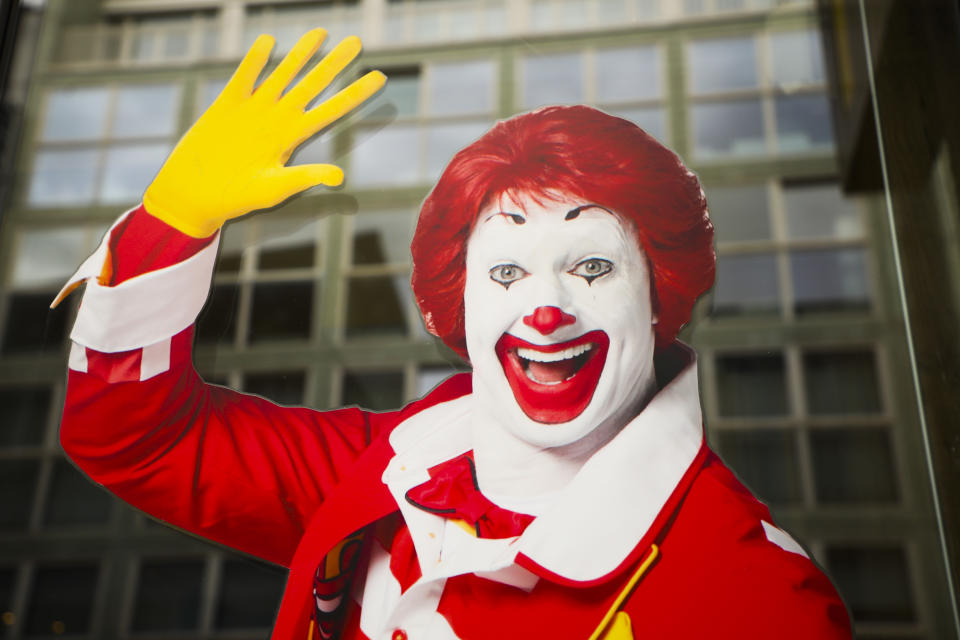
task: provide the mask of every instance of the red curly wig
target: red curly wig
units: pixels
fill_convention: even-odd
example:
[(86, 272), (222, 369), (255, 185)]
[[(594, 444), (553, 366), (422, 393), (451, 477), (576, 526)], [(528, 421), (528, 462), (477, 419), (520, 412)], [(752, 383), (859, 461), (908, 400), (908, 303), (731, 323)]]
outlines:
[(497, 123), (488, 133), (456, 154), (423, 204), (411, 248), (413, 259), (412, 287), (427, 328), (461, 356), (467, 358), (464, 325), (464, 293), (466, 246), (479, 213), (500, 195), (524, 193), (547, 200), (561, 193), (609, 208), (631, 223), (639, 244), (650, 262), (653, 304), (659, 320), (655, 328), (658, 349), (669, 345), (690, 315), (695, 300), (713, 284), (715, 268), (713, 233), (700, 183), (677, 156), (632, 123), (585, 106), (548, 107)]

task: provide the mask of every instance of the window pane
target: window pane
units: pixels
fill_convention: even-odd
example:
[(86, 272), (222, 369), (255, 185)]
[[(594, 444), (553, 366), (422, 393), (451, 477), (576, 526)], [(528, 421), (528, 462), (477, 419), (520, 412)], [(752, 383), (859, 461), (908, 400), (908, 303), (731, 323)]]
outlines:
[(803, 362), (809, 413), (814, 415), (823, 414), (876, 413), (881, 412), (881, 406), (873, 352), (844, 352), (804, 353)]
[(352, 152), (352, 176), (354, 184), (359, 186), (378, 185), (407, 185), (417, 183), (420, 177), (419, 162), (419, 136), (418, 127), (411, 125), (392, 125), (385, 128), (376, 130), (367, 130), (357, 135), (357, 143)]
[(746, 485), (763, 501), (773, 504), (794, 503), (802, 500), (802, 489), (795, 436), (794, 431), (765, 429), (761, 430), (724, 430), (716, 433), (719, 452), (723, 459)]
[(765, 153), (765, 147), (763, 131), (763, 116), (760, 100), (747, 100), (716, 103), (696, 104), (692, 106), (691, 112), (695, 135), (694, 150), (698, 157), (709, 159), (721, 156), (739, 156), (760, 155)]
[(269, 237), (260, 243), (258, 269), (264, 271), (283, 269), (308, 269), (314, 266), (318, 232), (321, 222), (307, 219), (294, 220), (266, 219), (264, 223), (263, 234)]
[(430, 68), (430, 83), (427, 108), (431, 115), (479, 113), (489, 113), (493, 108), (495, 95), (494, 82), (495, 69), (492, 60), (479, 60), (477, 61), (432, 64)]
[(761, 184), (724, 187), (715, 187), (707, 189), (707, 198), (710, 216), (715, 228), (715, 236), (717, 243), (770, 240), (771, 234), (766, 185)]
[(242, 255), (248, 244), (249, 233), (248, 235), (249, 222), (242, 221), (240, 222), (234, 221), (224, 226), (221, 236), (220, 250), (215, 267), (216, 275), (240, 272)]
[(37, 568), (30, 593), (25, 628), (26, 635), (33, 636), (74, 635), (89, 633), (99, 571), (97, 565), (80, 565), (67, 567), (57, 567), (43, 566)]
[(5, 322), (2, 349), (4, 353), (17, 353), (51, 351), (59, 351), (64, 347), (67, 328), (68, 304), (62, 304), (55, 309), (48, 308), (55, 295), (53, 291), (40, 293), (12, 293), (7, 296), (7, 317)]
[(253, 298), (251, 314), (251, 328), (250, 341), (255, 342), (276, 339), (307, 339), (310, 335), (312, 316), (314, 285), (313, 281), (299, 282), (259, 283), (253, 286)]
[(139, 86), (126, 86), (118, 89), (112, 128), (113, 137), (133, 137), (168, 136), (173, 135), (177, 118), (179, 92), (174, 85), (143, 85)]
[(407, 335), (407, 319), (405, 308), (412, 303), (409, 276), (377, 276), (375, 277), (353, 277), (348, 280), (346, 335), (351, 338), (375, 335)]
[(113, 500), (108, 493), (88, 480), (68, 461), (59, 458), (54, 464), (53, 471), (44, 521), (44, 525), (54, 527), (63, 526), (103, 524), (109, 520)]
[(461, 122), (430, 125), (427, 131), (427, 178), (435, 181), (452, 158), (457, 152), (483, 135), (489, 129), (489, 123), (483, 121), (479, 122)]
[(93, 198), (100, 151), (92, 149), (80, 150), (46, 151), (39, 152), (35, 155), (28, 198), (29, 203), (34, 206), (78, 206), (88, 204)]
[(218, 78), (204, 81), (199, 90), (200, 100), (200, 104), (197, 114), (202, 114), (214, 101), (226, 85), (228, 78)]
[(417, 115), (420, 110), (420, 79), (419, 70), (390, 70), (385, 70), (389, 79), (382, 92), (372, 99), (364, 110), (366, 115), (382, 117), (387, 114), (400, 117)]
[(719, 356), (716, 360), (718, 399), (720, 416), (768, 416), (785, 415), (788, 411), (784, 362), (783, 355), (767, 355)]
[(283, 591), (286, 576), (284, 572), (274, 567), (242, 560), (227, 560), (223, 566), (219, 599), (217, 604), (215, 626), (218, 629), (270, 628), (273, 624)]
[(901, 547), (858, 548), (836, 546), (827, 549), (827, 563), (829, 571), (852, 614), (855, 622), (910, 622), (916, 619), (906, 555)]
[(42, 443), (51, 401), (51, 388), (44, 386), (8, 386), (0, 390), (0, 447), (40, 445)]
[(359, 265), (382, 264), (409, 264), (411, 260), (410, 247), (414, 229), (415, 219), (407, 209), (397, 211), (371, 212), (362, 212), (354, 217), (353, 264)]
[(90, 88), (60, 89), (49, 93), (41, 139), (48, 141), (91, 140), (103, 137), (108, 110), (109, 94), (105, 87)]
[(204, 566), (202, 560), (164, 560), (144, 561), (140, 567), (132, 625), (133, 631), (167, 631), (195, 629), (198, 625), (201, 596), (201, 588)]
[(812, 429), (810, 437), (817, 500), (822, 503), (895, 502), (898, 498), (897, 476), (888, 431), (884, 428)]
[(783, 189), (788, 234), (790, 238), (798, 239), (821, 238), (849, 239), (863, 237), (863, 229), (860, 215), (855, 201), (844, 197), (838, 186), (834, 184), (810, 184), (808, 185), (788, 185)]
[(544, 56), (528, 57), (522, 60), (523, 98), (523, 105), (528, 108), (547, 105), (564, 104), (579, 104), (584, 102), (582, 71), (582, 57), (580, 53), (569, 53)]
[(655, 46), (644, 47), (613, 49), (600, 49), (595, 54), (596, 74), (596, 99), (602, 102), (654, 99), (662, 96), (661, 65), (659, 51)]
[(659, 107), (647, 107), (645, 108), (604, 108), (604, 110), (611, 114), (631, 121), (651, 136), (661, 142), (666, 143), (668, 136), (666, 121), (666, 114), (664, 109)]
[(367, 372), (345, 371), (343, 375), (342, 405), (347, 406), (355, 405), (365, 409), (380, 410), (396, 409), (403, 403), (403, 374), (399, 372)]
[(113, 147), (107, 150), (100, 200), (105, 203), (134, 203), (139, 202), (146, 187), (150, 184), (171, 149), (167, 143)]
[(449, 365), (443, 366), (432, 366), (420, 367), (417, 371), (416, 389), (415, 393), (418, 398), (424, 396), (443, 381), (462, 370)]
[(776, 257), (768, 254), (749, 255), (719, 256), (717, 261), (716, 280), (713, 295), (713, 312), (721, 314), (770, 313), (778, 311), (779, 305), (779, 286)]
[(258, 395), (279, 404), (288, 405), (302, 405), (304, 401), (306, 381), (305, 371), (289, 371), (287, 372), (267, 372), (245, 373), (243, 387), (245, 392)]
[(771, 46), (773, 57), (773, 80), (777, 85), (819, 84), (824, 82), (824, 65), (822, 51), (818, 32), (810, 30), (771, 34)]
[(80, 227), (63, 227), (54, 229), (25, 230), (19, 236), (19, 242), (13, 274), (13, 284), (19, 287), (28, 287), (49, 286), (59, 288), (75, 271), (92, 250), (90, 230)]
[(691, 76), (690, 85), (693, 93), (698, 94), (712, 92), (747, 89), (757, 87), (756, 57), (755, 44), (753, 37), (695, 41), (689, 44), (689, 68)]
[(864, 249), (856, 248), (840, 249), (797, 251), (791, 252), (790, 259), (796, 312), (801, 313), (850, 309), (863, 309), (867, 307), (869, 298), (866, 277)]
[(831, 150), (833, 143), (830, 109), (825, 96), (821, 94), (811, 95), (783, 96), (776, 98), (777, 141), (779, 150), (784, 153), (792, 153), (822, 150)]
[(15, 567), (2, 567), (0, 570), (0, 617), (6, 627), (12, 624), (8, 617), (13, 614), (14, 592), (17, 575), (17, 571)]
[(33, 506), (39, 468), (39, 463), (35, 460), (14, 459), (4, 461), (0, 466), (0, 503), (3, 507), (0, 511), (0, 531), (25, 530), (28, 526), (31, 510)]
[(225, 284), (215, 283), (212, 288), (212, 292), (198, 319), (196, 330), (196, 340), (201, 343), (230, 343), (234, 340), (235, 320), (239, 298), (239, 286), (234, 284)]

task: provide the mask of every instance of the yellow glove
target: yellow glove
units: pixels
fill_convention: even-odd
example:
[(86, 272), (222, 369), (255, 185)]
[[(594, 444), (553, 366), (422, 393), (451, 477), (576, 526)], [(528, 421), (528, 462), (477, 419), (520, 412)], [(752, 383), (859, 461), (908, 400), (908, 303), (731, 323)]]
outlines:
[(254, 89), (256, 80), (267, 61), (274, 42), (271, 36), (259, 36), (218, 98), (181, 139), (145, 193), (143, 201), (148, 212), (184, 233), (199, 238), (210, 236), (227, 220), (255, 210), (272, 206), (301, 191), (319, 184), (334, 186), (342, 184), (343, 172), (338, 166), (326, 164), (284, 166), (296, 147), (315, 133), (348, 113), (380, 89), (387, 78), (378, 71), (371, 72), (309, 111), (304, 109), (359, 53), (362, 44), (357, 36), (345, 39), (317, 64), (303, 79), (283, 95), (284, 90), (320, 46), (326, 35), (324, 29), (314, 29), (303, 36), (268, 78)]

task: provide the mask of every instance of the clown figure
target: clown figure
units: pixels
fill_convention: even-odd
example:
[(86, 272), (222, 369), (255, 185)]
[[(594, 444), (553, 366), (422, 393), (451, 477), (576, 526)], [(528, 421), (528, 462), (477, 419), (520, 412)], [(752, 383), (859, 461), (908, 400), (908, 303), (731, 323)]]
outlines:
[(206, 297), (222, 223), (318, 184), (337, 185), (343, 173), (332, 165), (285, 166), (295, 146), (358, 105), (382, 86), (383, 76), (374, 71), (314, 109), (306, 106), (359, 53), (359, 40), (347, 39), (285, 92), (324, 38), (322, 29), (308, 33), (265, 81), (255, 84), (271, 48), (270, 38), (259, 38), (222, 94), (179, 143), (136, 209), (121, 217), (69, 284), (88, 283), (74, 330), (61, 439), (68, 456), (92, 478), (123, 499), (172, 525), (291, 569), (272, 637), (285, 640), (553, 638), (625, 640), (631, 638), (850, 638), (849, 616), (829, 581), (706, 445), (702, 429), (694, 352), (675, 340), (695, 301), (714, 281), (712, 230), (700, 184), (675, 155), (631, 123), (587, 107), (550, 107), (504, 121), (455, 156), (424, 203), (412, 245), (414, 293), (428, 329), (471, 364), (472, 372), (453, 376), (420, 400), (394, 412), (376, 413), (350, 408), (323, 412), (287, 406), (204, 383), (191, 365), (192, 325)]

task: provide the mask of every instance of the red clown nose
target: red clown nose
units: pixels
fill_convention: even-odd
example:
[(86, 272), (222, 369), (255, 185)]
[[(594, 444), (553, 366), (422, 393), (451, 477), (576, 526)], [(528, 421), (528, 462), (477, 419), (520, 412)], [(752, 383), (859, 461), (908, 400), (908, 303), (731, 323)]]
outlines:
[(549, 335), (561, 326), (572, 324), (576, 322), (576, 318), (556, 307), (551, 306), (537, 307), (532, 314), (528, 315), (523, 318), (523, 323), (535, 329), (543, 335)]

